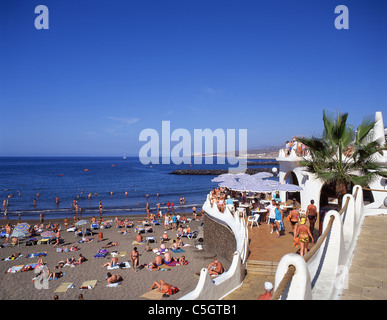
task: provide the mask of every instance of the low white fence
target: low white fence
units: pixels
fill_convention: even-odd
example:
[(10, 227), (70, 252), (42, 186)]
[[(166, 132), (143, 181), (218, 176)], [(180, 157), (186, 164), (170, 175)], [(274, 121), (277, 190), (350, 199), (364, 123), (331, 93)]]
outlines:
[(221, 221), (227, 225), (232, 231), (236, 240), (236, 247), (230, 268), (222, 274), (214, 279), (212, 279), (208, 272), (207, 268), (201, 268), (200, 277), (197, 285), (195, 289), (182, 297), (178, 300), (216, 300), (221, 299), (242, 285), (244, 277), (245, 265), (248, 253), (248, 231), (245, 224), (245, 220), (240, 218), (236, 213), (235, 217), (226, 207), (223, 213), (219, 211), (216, 205), (212, 206), (209, 200), (209, 196), (203, 206), (203, 209), (209, 216)]
[(350, 261), (355, 248), (358, 236), (360, 232), (365, 210), (364, 209), (362, 187), (355, 185), (352, 194), (346, 194), (343, 198), (343, 208), (339, 212), (332, 210), (326, 213), (323, 222), (323, 233), (315, 245), (306, 256), (302, 257), (293, 253), (285, 255), (281, 260), (276, 271), (275, 280), (274, 293), (273, 298), (287, 300), (297, 299), (301, 300), (312, 299), (337, 299), (338, 295), (347, 283), (349, 270)]

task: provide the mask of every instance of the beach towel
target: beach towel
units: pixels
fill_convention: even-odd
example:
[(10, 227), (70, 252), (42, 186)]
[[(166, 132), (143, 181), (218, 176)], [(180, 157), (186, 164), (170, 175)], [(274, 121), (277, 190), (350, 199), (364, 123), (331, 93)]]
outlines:
[[(120, 252), (116, 252), (115, 256), (118, 257), (123, 257), (127, 256), (127, 252), (126, 251), (122, 251)], [(113, 253), (112, 251), (112, 255), (113, 257)]]
[(79, 289), (83, 290), (88, 289), (93, 289), (95, 286), (97, 282), (97, 280), (90, 280), (88, 281), (84, 281)]
[(94, 258), (105, 258), (106, 256), (109, 252), (107, 249), (99, 249), (97, 253), (94, 256)]
[(177, 253), (181, 253), (186, 252), (182, 249), (180, 248), (175, 249), (177, 250), (171, 249), (172, 252)]
[(10, 273), (15, 273), (20, 271), (24, 266), (25, 265), (16, 265), (18, 266), (14, 266), (8, 269), (7, 272)]
[(115, 283), (107, 284), (106, 287), (117, 287), (122, 284), (122, 281)]
[(132, 245), (141, 245), (145, 244), (145, 240), (144, 240), (141, 242), (134, 241), (133, 240)]
[(42, 252), (38, 253), (28, 254), (26, 258), (34, 258), (43, 256), (47, 256), (47, 253), (45, 252)]
[(174, 266), (178, 265), (178, 262), (174, 260), (170, 261), (172, 262), (165, 262), (164, 260), (164, 264), (167, 266)]
[(57, 289), (53, 292), (56, 293), (60, 293), (65, 292), (70, 288), (74, 288), (74, 284), (71, 282), (65, 282), (63, 283), (57, 287)]
[(159, 289), (155, 289), (150, 291), (149, 291), (142, 295), (140, 297), (152, 300), (159, 300), (163, 297), (163, 293), (159, 291), (157, 290)]
[(5, 261), (14, 261), (18, 259), (18, 258), (22, 256), (22, 255), (21, 253), (18, 257), (14, 257), (10, 256), (1, 260)]

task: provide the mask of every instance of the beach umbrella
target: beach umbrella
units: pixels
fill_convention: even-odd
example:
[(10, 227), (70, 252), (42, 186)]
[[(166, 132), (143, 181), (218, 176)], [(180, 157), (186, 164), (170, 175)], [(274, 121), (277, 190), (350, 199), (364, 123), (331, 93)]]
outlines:
[[(26, 237), (26, 233), (22, 231), (18, 230), (14, 230), (12, 234), (11, 233), (11, 238), (15, 237), (19, 239), (20, 238), (24, 238)], [(18, 242), (18, 248), (19, 246), (19, 240)]]
[(268, 172), (259, 172), (250, 176), (253, 177), (262, 179), (265, 178), (273, 177), (273, 174)]
[(233, 177), (229, 176), (223, 176), (225, 177), (219, 176), (214, 178), (210, 181), (212, 182), (216, 182), (231, 181), (236, 181)]
[(218, 182), (227, 181), (248, 177), (251, 175), (244, 173), (240, 173), (236, 174), (226, 173), (227, 174), (222, 174), (215, 178), (210, 181), (214, 182)]
[[(85, 220), (80, 220), (76, 223), (74, 224), (77, 226), (82, 226), (87, 224), (89, 223)], [(84, 231), (82, 227), (82, 234), (84, 234)], [(76, 232), (75, 234), (77, 234)]]
[(278, 191), (295, 192), (300, 192), (298, 191), (304, 190), (300, 186), (292, 184), (280, 184), (277, 189)]
[(27, 233), (30, 227), (31, 226), (27, 223), (19, 223), (14, 229), (14, 231), (20, 231), (24, 233)]
[(40, 234), (42, 235), (40, 236), (50, 238), (56, 235), (56, 233), (52, 231), (46, 231)]
[(26, 237), (26, 233), (21, 231), (16, 230), (15, 229), (11, 235), (11, 237), (15, 237), (20, 238)]

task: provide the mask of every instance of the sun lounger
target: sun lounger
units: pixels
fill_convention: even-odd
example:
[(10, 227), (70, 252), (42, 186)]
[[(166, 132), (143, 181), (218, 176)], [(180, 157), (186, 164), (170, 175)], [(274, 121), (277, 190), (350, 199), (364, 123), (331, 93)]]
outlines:
[(44, 239), (40, 239), (37, 244), (39, 245), (44, 244), (48, 245), (50, 241), (50, 239), (48, 238), (42, 238)]
[(29, 246), (36, 245), (38, 243), (38, 239), (36, 238), (32, 238), (28, 239), (25, 243), (25, 246)]
[(156, 241), (155, 237), (146, 237), (146, 241), (148, 241), (150, 243), (156, 242)]
[(178, 239), (179, 238), (183, 237), (187, 237), (189, 239), (196, 238), (198, 233), (198, 231), (193, 231), (193, 232), (186, 234), (185, 233), (181, 234), (177, 234)]
[(91, 225), (91, 229), (95, 229), (94, 230), (98, 229), (98, 224), (96, 223), (92, 223)]

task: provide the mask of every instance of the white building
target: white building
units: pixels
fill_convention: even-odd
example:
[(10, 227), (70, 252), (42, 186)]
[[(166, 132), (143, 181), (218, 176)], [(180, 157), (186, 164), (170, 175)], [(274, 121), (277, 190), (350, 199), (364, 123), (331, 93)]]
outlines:
[[(312, 199), (313, 199), (318, 210), (325, 205), (325, 199), (321, 199), (322, 190), (325, 186), (312, 174), (306, 172), (304, 167), (299, 166), (300, 156), (299, 158), (293, 148), (290, 155), (286, 156), (285, 151), (281, 149), (278, 158), (276, 159), (279, 163), (279, 179), (280, 183), (289, 183), (301, 186), (304, 189), (298, 194), (293, 194), (301, 204), (301, 209), (306, 209)], [(370, 184), (369, 189), (375, 190), (369, 192), (365, 191), (365, 199), (366, 201), (368, 196), (370, 203), (366, 207), (373, 208), (380, 208), (383, 204), (384, 200), (387, 196), (387, 192), (381, 192), (383, 191), (387, 191), (387, 178), (380, 177)], [(378, 142), (380, 145), (384, 145), (386, 141), (382, 112), (375, 112), (375, 124), (373, 132), (370, 133), (373, 140)], [(387, 152), (385, 151), (381, 154), (375, 154), (377, 161), (383, 166), (387, 167)], [(286, 200), (287, 195), (284, 191), (280, 193), (281, 199)]]

